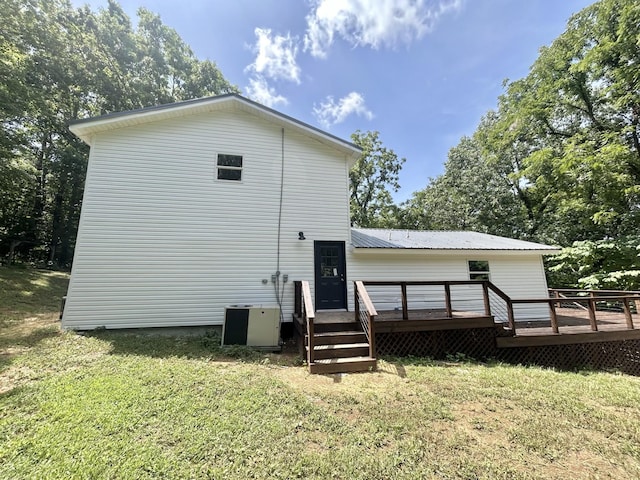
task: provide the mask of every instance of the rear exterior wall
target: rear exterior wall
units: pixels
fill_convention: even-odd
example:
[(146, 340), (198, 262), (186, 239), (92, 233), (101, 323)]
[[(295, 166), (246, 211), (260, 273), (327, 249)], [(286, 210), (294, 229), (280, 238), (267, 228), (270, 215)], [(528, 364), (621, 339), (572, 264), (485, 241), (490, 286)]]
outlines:
[[(63, 319), (63, 328), (76, 329), (214, 325), (223, 323), (225, 305), (242, 303), (277, 305), (272, 276), (278, 270), (289, 277), (283, 298), (283, 317), (289, 320), (293, 309), (293, 280), (313, 278), (313, 240), (348, 240), (348, 170), (345, 156), (296, 131), (284, 129), (284, 147), (281, 127), (243, 112), (217, 112), (158, 122), (100, 134), (93, 138), (74, 262)], [(243, 155), (242, 182), (216, 180), (216, 154)], [(298, 241), (298, 232), (302, 231), (312, 241)], [(280, 205), (282, 168), (284, 172), (281, 216)], [(278, 245), (279, 217), (280, 221), (280, 249)]]

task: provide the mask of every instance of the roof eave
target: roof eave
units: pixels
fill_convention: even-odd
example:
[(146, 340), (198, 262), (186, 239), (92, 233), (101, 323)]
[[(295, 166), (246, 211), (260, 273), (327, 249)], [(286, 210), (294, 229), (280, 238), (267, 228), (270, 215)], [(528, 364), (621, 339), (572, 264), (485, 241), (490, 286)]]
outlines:
[(90, 146), (95, 134), (126, 127), (171, 118), (176, 118), (190, 114), (202, 113), (225, 109), (246, 111), (269, 119), (275, 123), (283, 126), (287, 126), (302, 132), (326, 145), (341, 151), (351, 163), (355, 162), (362, 152), (358, 146), (317, 128), (236, 94), (227, 94), (219, 96), (203, 98), (145, 108), (131, 111), (114, 113), (92, 118), (76, 120), (69, 123), (68, 129)]
[(487, 255), (496, 254), (504, 254), (515, 255), (530, 254), (551, 255), (559, 253), (561, 250), (558, 248), (540, 249), (508, 249), (456, 248), (445, 249), (439, 248), (416, 248), (394, 247), (365, 247), (353, 246), (354, 252), (363, 253), (384, 253), (399, 252), (411, 254), (430, 253), (428, 254), (442, 255), (459, 253), (470, 254), (483, 254)]

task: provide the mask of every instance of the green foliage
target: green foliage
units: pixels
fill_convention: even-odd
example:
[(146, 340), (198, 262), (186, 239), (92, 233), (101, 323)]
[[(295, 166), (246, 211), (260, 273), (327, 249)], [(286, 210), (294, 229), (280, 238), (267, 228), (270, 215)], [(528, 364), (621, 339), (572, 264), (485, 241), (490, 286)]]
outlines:
[(88, 147), (68, 131), (67, 124), (73, 119), (237, 90), (229, 84), (211, 61), (199, 61), (174, 30), (164, 25), (158, 16), (143, 8), (139, 10), (137, 28), (133, 27), (129, 18), (114, 0), (110, 0), (106, 8), (94, 12), (87, 6), (75, 9), (65, 0), (7, 0), (0, 4), (0, 252), (12, 262), (14, 255), (24, 259), (66, 267), (72, 259), (85, 177)]
[(556, 287), (575, 287), (595, 289), (640, 290), (640, 236), (624, 236), (616, 239), (577, 241), (572, 246), (563, 248), (561, 252), (547, 260), (547, 268), (549, 285)]
[(379, 137), (379, 132), (370, 132), (363, 133), (358, 130), (351, 135), (352, 141), (362, 149), (362, 154), (349, 173), (350, 185), (350, 202), (351, 224), (355, 226), (372, 228), (377, 227), (393, 227), (397, 221), (398, 209), (394, 204), (389, 189), (395, 192), (400, 188), (398, 181), (399, 173), (405, 160), (404, 158), (398, 158), (395, 152), (384, 147)]
[(509, 178), (487, 163), (483, 153), (480, 132), (472, 138), (464, 137), (457, 146), (450, 150), (448, 160), (445, 164), (445, 173), (435, 179), (423, 190), (416, 192), (410, 200), (403, 204), (404, 214), (404, 227), (421, 229), (472, 230), (513, 237), (524, 236), (523, 227), (524, 218), (518, 204), (513, 185)]

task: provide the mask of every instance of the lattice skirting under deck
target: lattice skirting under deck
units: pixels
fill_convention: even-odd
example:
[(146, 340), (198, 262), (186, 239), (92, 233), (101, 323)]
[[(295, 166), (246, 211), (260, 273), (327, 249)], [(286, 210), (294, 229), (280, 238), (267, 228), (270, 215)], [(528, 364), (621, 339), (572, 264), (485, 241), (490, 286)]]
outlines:
[(554, 345), (530, 347), (496, 348), (495, 337), (501, 333), (501, 329), (484, 328), (480, 329), (415, 332), (376, 333), (377, 356), (408, 356), (429, 357), (435, 359), (445, 359), (452, 355), (461, 354), (479, 360), (493, 359), (514, 364), (537, 365), (567, 370), (579, 369), (614, 370), (633, 375), (640, 376), (640, 340), (628, 340), (570, 345)]
[(448, 355), (463, 354), (476, 359), (481, 360), (495, 357), (497, 352), (495, 338), (497, 329), (491, 328), (429, 331), (385, 333), (376, 333), (376, 349), (378, 355), (428, 357), (436, 359), (445, 359)]
[(553, 345), (534, 347), (521, 347), (500, 349), (496, 358), (508, 363), (529, 364), (546, 366), (564, 370), (583, 369), (603, 370), (604, 371), (615, 370), (631, 375), (640, 376), (640, 340), (617, 341), (568, 345)]

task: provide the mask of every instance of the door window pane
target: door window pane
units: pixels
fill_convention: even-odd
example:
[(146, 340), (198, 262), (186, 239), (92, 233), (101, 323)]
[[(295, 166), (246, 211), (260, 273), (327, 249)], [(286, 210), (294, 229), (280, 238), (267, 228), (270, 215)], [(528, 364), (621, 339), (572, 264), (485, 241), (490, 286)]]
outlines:
[(321, 267), (320, 269), (322, 277), (339, 277), (338, 264), (338, 249), (335, 247), (320, 247), (320, 261)]

